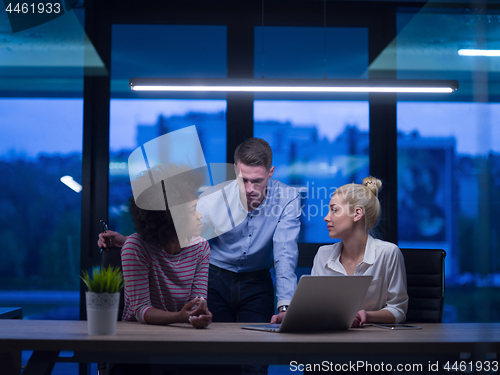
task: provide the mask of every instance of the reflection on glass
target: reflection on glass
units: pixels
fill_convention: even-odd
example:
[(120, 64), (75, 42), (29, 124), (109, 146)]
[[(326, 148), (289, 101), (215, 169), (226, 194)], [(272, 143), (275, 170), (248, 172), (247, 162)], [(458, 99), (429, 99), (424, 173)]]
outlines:
[[(500, 184), (500, 129), (497, 124), (500, 113), (500, 103), (457, 103), (399, 102), (397, 107), (398, 115), (398, 187), (399, 247), (443, 248), (447, 251), (446, 263), (448, 319), (462, 321), (496, 321), (494, 309), (476, 308), (475, 298), (482, 295), (493, 304), (500, 302), (494, 297), (490, 298), (489, 293), (498, 295), (500, 264), (500, 245), (496, 234), (500, 232), (500, 225), (497, 219)], [(482, 287), (473, 293), (471, 287)]]
[(460, 87), (454, 94), (443, 100), (487, 102), (500, 93), (498, 82), (500, 71), (500, 65), (497, 57), (471, 56), (464, 56), (457, 53), (463, 49), (486, 49), (491, 50), (500, 49), (500, 15), (497, 9), (473, 8), (458, 10), (453, 10), (449, 8), (437, 8), (433, 6), (425, 6), (417, 11), (413, 8), (400, 8), (396, 18), (398, 31), (397, 36), (369, 66), (372, 72), (397, 70), (397, 79), (449, 79), (458, 80)]
[(368, 102), (362, 101), (275, 101), (255, 100), (254, 105), (254, 136), (262, 138), (268, 141), (273, 151), (274, 178), (299, 189), (302, 199), (301, 229), (299, 242), (320, 243), (331, 243), (323, 218), (327, 215), (330, 197), (336, 188), (350, 182), (359, 182), (369, 174)]
[[(192, 160), (188, 163), (193, 166), (201, 163), (226, 163), (226, 123), (225, 118), (226, 100), (178, 100), (112, 99), (110, 109), (110, 160), (109, 215), (110, 229), (126, 234), (135, 232), (133, 224), (128, 213), (128, 202), (132, 194), (129, 175), (129, 158), (134, 151), (142, 158), (141, 145), (154, 158), (149, 162), (155, 164), (154, 155), (185, 155), (171, 150), (157, 149), (158, 141), (151, 142), (168, 133), (194, 126), (199, 138), (198, 149), (202, 149), (202, 154), (198, 153), (197, 160)], [(139, 166), (131, 166), (134, 173), (146, 170), (145, 161)], [(183, 146), (178, 143), (168, 148)], [(182, 160), (182, 164), (186, 164), (186, 160)]]

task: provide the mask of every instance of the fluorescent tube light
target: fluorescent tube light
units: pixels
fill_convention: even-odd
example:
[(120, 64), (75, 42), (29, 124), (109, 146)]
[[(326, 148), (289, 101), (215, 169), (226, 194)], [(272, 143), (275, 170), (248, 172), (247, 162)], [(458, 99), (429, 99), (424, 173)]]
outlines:
[(295, 92), (338, 93), (451, 93), (458, 89), (458, 81), (420, 80), (382, 80), (370, 79), (366, 80), (304, 79), (195, 79), (170, 78), (130, 78), (130, 88), (135, 91), (166, 91), (243, 92)]
[(78, 193), (81, 192), (82, 188), (83, 187), (70, 176), (67, 175), (60, 178), (61, 182), (73, 190)]
[(460, 49), (458, 52), (459, 55), (464, 56), (477, 56), (496, 57), (500, 57), (500, 50), (495, 50), (475, 49)]

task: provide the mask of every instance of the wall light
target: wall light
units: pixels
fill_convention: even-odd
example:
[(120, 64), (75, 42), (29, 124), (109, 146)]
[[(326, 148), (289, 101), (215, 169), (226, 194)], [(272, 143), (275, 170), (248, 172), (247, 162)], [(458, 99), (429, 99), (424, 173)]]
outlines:
[(475, 49), (460, 49), (457, 53), (461, 56), (477, 56), (496, 57), (500, 57), (500, 50), (495, 50)]
[(129, 85), (133, 91), (164, 91), (241, 92), (292, 92), (357, 93), (451, 93), (459, 88), (457, 80), (403, 80), (361, 79), (357, 80), (349, 79), (260, 79), (195, 79), (173, 78), (130, 78)]
[(82, 188), (83, 187), (70, 176), (67, 175), (60, 178), (61, 182), (73, 190), (78, 193), (81, 192)]

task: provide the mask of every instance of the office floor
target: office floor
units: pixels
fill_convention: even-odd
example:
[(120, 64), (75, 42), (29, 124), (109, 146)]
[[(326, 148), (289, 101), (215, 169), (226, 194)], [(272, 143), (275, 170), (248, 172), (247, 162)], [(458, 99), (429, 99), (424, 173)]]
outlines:
[[(57, 363), (52, 371), (52, 375), (78, 375), (78, 364), (70, 363)], [(268, 375), (288, 375), (292, 373), (288, 365), (275, 365), (269, 367)], [(32, 352), (30, 351), (23, 351), (22, 356), (22, 365), (26, 364)], [(91, 364), (90, 375), (97, 375), (97, 364)], [(293, 374), (302, 374), (302, 372), (295, 371)], [(69, 355), (71, 353), (66, 353)], [(64, 355), (64, 352), (61, 354)]]

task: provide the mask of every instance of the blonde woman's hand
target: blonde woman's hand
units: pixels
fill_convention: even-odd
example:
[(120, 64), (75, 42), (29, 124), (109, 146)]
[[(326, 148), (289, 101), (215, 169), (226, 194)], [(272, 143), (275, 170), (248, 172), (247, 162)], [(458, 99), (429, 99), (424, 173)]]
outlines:
[(351, 328), (359, 328), (363, 326), (363, 324), (365, 324), (367, 319), (366, 312), (365, 310), (359, 310), (351, 326)]

